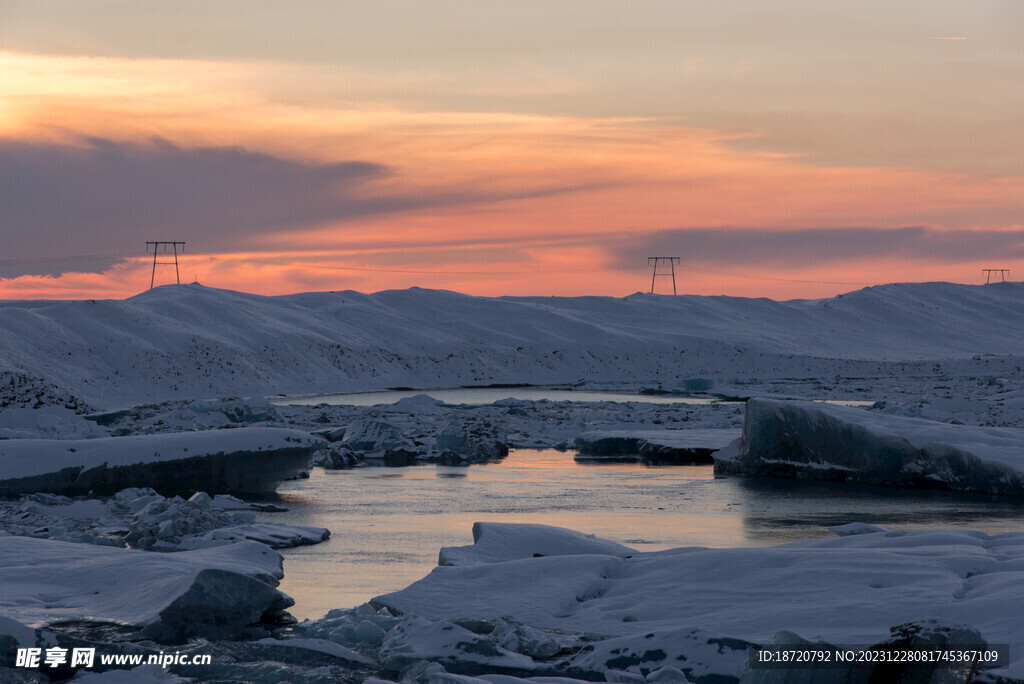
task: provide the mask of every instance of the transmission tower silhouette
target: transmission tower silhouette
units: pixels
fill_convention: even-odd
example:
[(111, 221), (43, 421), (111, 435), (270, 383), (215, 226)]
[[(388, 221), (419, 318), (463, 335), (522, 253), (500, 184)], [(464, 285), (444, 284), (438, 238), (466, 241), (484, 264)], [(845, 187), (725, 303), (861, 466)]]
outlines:
[[(652, 282), (651, 289), (651, 294), (654, 294), (656, 278), (660, 276), (665, 277), (671, 277), (672, 280), (673, 294), (677, 294), (675, 277), (674, 264), (680, 261), (680, 257), (662, 256), (648, 257), (649, 265), (653, 264)], [(663, 272), (659, 274), (658, 269), (659, 263), (661, 263)], [(664, 268), (667, 263), (669, 271), (664, 273)]]
[(994, 272), (1000, 274), (1002, 282), (1006, 282), (1006, 278), (1009, 273), (1009, 269), (1000, 269), (990, 268), (988, 269), (982, 269), (983, 274), (986, 276), (986, 284), (989, 284), (991, 276)]
[[(157, 265), (168, 265), (173, 264), (175, 268), (176, 278), (177, 284), (180, 284), (180, 277), (178, 263), (178, 246), (180, 245), (183, 253), (185, 241), (146, 241), (146, 250), (148, 254), (152, 245), (154, 259), (153, 260), (150, 289), (154, 287), (156, 269)], [(168, 254), (173, 252), (173, 261), (158, 261), (157, 257), (159, 253)]]

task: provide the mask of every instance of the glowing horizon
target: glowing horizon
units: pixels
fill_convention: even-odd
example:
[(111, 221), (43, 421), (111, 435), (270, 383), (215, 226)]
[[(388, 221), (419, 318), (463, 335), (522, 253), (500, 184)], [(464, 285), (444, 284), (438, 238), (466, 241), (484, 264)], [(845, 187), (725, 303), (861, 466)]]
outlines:
[[(876, 7), (830, 12), (791, 0), (768, 12), (755, 3), (715, 9), (648, 0), (625, 15), (617, 2), (510, 8), (486, 2), (465, 13), (457, 3), (440, 2), (430, 10), (397, 0), (354, 12), (316, 1), (288, 16), (293, 39), (283, 40), (275, 27), (286, 17), (269, 4), (240, 20), (236, 3), (193, 8), (201, 22), (179, 24), (151, 8), (87, 16), (62, 0), (49, 10), (24, 6), (8, 13), (0, 56), (0, 195), (5, 209), (0, 228), (7, 247), (0, 259), (0, 299), (128, 297), (148, 288), (151, 259), (142, 250), (148, 240), (185, 240), (181, 281), (264, 294), (346, 289), (372, 291), (420, 286), (483, 295), (624, 295), (650, 289), (649, 255), (679, 256), (678, 292), (814, 299), (880, 283), (929, 280), (982, 283), (982, 268), (1006, 268), (1018, 279), (1024, 264), (1024, 133), (1009, 112), (1024, 93), (1024, 68), (1014, 58), (1016, 9), (973, 9), (942, 1), (927, 20)], [(339, 19), (340, 38), (323, 32), (323, 17)]]

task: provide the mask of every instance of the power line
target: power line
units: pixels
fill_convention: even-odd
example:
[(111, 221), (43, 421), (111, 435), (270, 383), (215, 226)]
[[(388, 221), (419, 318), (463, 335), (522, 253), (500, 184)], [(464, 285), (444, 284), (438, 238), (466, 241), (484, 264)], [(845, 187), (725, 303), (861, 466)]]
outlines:
[(718, 274), (733, 277), (781, 282), (786, 282), (812, 284), (846, 285), (855, 286), (870, 286), (878, 283), (874, 283), (862, 281), (858, 282), (840, 281), (828, 281), (784, 278), (765, 276), (759, 276), (743, 273), (732, 272), (719, 269), (706, 269), (695, 266), (689, 263), (680, 264), (688, 270), (712, 274)]
[(79, 261), (104, 261), (114, 259), (123, 259), (139, 256), (136, 252), (126, 253), (71, 255), (51, 257), (0, 259), (0, 266), (12, 265), (46, 264), (51, 263), (63, 263)]
[(1009, 273), (1009, 269), (1001, 268), (986, 268), (981, 270), (986, 277), (986, 284), (990, 284), (990, 279), (993, 273), (998, 273), (1001, 277), (1001, 281), (1004, 282), (1006, 281), (1006, 277)]
[(662, 273), (661, 276), (670, 276), (672, 280), (673, 295), (677, 294), (675, 274), (675, 270), (674, 265), (680, 261), (680, 257), (674, 256), (654, 256), (648, 258), (648, 265), (653, 264), (653, 268), (651, 290), (650, 294), (654, 294), (656, 277), (658, 277), (658, 267), (659, 263), (668, 265), (669, 269), (669, 273)]
[[(394, 273), (402, 273), (436, 275), (536, 275), (544, 271), (538, 270), (496, 271), (457, 271), (435, 270), (393, 269), (388, 268), (332, 266), (311, 264), (307, 264), (303, 267), (331, 270)], [(633, 266), (594, 268), (584, 269), (558, 269), (562, 273), (580, 273), (605, 272), (611, 270), (632, 271), (644, 268)]]
[[(175, 268), (176, 278), (176, 283), (180, 285), (180, 277), (178, 259), (178, 245), (184, 251), (185, 241), (146, 241), (147, 253), (151, 244), (153, 248), (153, 256), (151, 282), (150, 289), (154, 287), (156, 266), (160, 264), (168, 265), (173, 264)], [(163, 247), (163, 253), (168, 253), (168, 245), (173, 249), (173, 261), (157, 261), (157, 256), (161, 246)]]

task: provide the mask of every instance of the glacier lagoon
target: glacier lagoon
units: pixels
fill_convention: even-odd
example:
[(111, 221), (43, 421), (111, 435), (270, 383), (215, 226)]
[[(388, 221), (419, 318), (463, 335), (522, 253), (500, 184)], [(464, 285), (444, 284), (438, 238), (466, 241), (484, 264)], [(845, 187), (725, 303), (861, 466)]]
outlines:
[(412, 390), (391, 390), (274, 398), (270, 402), (279, 405), (314, 406), (321, 404), (355, 406), (371, 406), (396, 403), (402, 399), (425, 395), (448, 404), (477, 406), (490, 404), (508, 398), (527, 401), (614, 402), (637, 402), (655, 404), (679, 404), (706, 405), (720, 400), (713, 397), (631, 393), (589, 390), (576, 390), (563, 387), (526, 387), (470, 387)]
[(309, 479), (284, 482), (277, 491), (289, 512), (259, 514), (261, 520), (326, 527), (332, 531), (331, 539), (321, 544), (283, 550), (285, 575), (280, 588), (297, 601), (291, 611), (298, 619), (319, 619), (328, 609), (355, 606), (386, 592), (398, 590), (426, 575), (436, 565), (439, 548), (470, 543), (469, 530), (476, 521), (538, 523), (575, 529), (646, 551), (694, 546), (713, 547), (765, 546), (829, 535), (829, 526), (860, 522), (896, 529), (973, 529), (993, 534), (1019, 530), (1024, 502), (999, 497), (815, 483), (714, 477), (711, 466), (649, 465), (639, 461), (585, 458), (572, 451), (545, 449), (514, 449), (504, 461), (467, 466), (423, 465), (394, 468), (368, 466), (338, 471), (313, 470)]

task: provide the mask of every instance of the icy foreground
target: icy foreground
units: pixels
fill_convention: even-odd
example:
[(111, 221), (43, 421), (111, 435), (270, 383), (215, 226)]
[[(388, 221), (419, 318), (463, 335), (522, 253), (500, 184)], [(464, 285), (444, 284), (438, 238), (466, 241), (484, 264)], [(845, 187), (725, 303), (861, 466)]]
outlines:
[(0, 615), (32, 627), (75, 621), (113, 623), (138, 636), (176, 644), (194, 636), (234, 636), (266, 615), (275, 616), (292, 604), (292, 600), (275, 588), (283, 575), (280, 556), (262, 543), (244, 542), (194, 551), (164, 554), (19, 537), (0, 537)]
[[(383, 655), (433, 652), (448, 669), (486, 649), (481, 642), (460, 656), (456, 637), (445, 642), (443, 624), (473, 627), (473, 620), (492, 621), (499, 615), (516, 623), (522, 638), (512, 650), (481, 636), (460, 635), (467, 644), (482, 641), (493, 647), (493, 665), (512, 669), (590, 673), (612, 670), (646, 674), (667, 666), (679, 667), (692, 682), (716, 672), (734, 682), (744, 673), (748, 643), (771, 644), (782, 631), (835, 644), (875, 644), (890, 636), (890, 628), (901, 624), (952, 625), (991, 644), (1009, 643), (1010, 663), (999, 675), (1024, 678), (1024, 617), (1019, 609), (1024, 595), (1024, 532), (992, 536), (976, 532), (873, 532), (797, 542), (775, 547), (727, 549), (686, 548), (650, 553), (612, 554), (601, 539), (582, 549), (580, 533), (550, 527), (482, 524), (476, 528), (477, 545), (444, 552), (459, 565), (438, 566), (430, 575), (399, 592), (378, 597), (373, 603), (409, 617), (402, 634), (390, 632)], [(534, 555), (537, 547), (552, 551), (552, 541), (561, 535), (572, 555)], [(564, 659), (573, 634), (599, 639), (585, 646), (577, 640), (575, 653)], [(532, 633), (534, 655), (522, 647)]]
[(322, 440), (298, 430), (250, 427), (235, 429), (75, 440), (17, 439), (0, 441), (0, 497), (40, 491), (73, 495), (90, 493), (111, 494), (128, 487), (155, 486), (165, 493), (192, 493), (198, 491), (239, 494), (272, 492), (280, 482), (296, 475), (309, 465), (312, 450), (323, 444)]
[(0, 406), (62, 405), (78, 410), (119, 408), (144, 402), (198, 397), (320, 393), (394, 387), (445, 387), (499, 383), (647, 382), (673, 388), (688, 377), (703, 376), (716, 379), (899, 376), (957, 372), (1012, 374), (1024, 352), (1023, 283), (1005, 283), (983, 286), (925, 283), (873, 287), (826, 300), (776, 301), (725, 297), (631, 295), (627, 297), (473, 297), (450, 292), (414, 289), (366, 294), (347, 292), (264, 297), (191, 285), (160, 287), (123, 301), (0, 302)]
[[(894, 649), (907, 645), (1009, 645), (1007, 666), (981, 674), (977, 682), (1024, 682), (1024, 619), (1019, 610), (1024, 584), (1024, 532), (992, 536), (976, 532), (889, 532), (863, 524), (835, 529), (841, 536), (763, 548), (720, 549), (688, 548), (646, 553), (567, 529), (537, 525), (476, 523), (473, 546), (443, 549), (439, 566), (420, 582), (356, 608), (332, 611), (322, 619), (271, 630), (251, 623), (272, 620), (288, 599), (272, 588), (280, 576), (279, 556), (258, 544), (246, 543), (199, 551), (159, 554), (28, 539), (0, 538), (0, 650), (57, 642), (68, 645), (81, 635), (111, 634), (81, 627), (83, 621), (119, 624), (116, 643), (86, 640), (105, 652), (154, 652), (152, 638), (186, 653), (214, 654), (211, 666), (173, 666), (165, 673), (212, 681), (319, 684), (329, 682), (398, 681), (422, 684), (574, 684), (579, 681), (647, 682), (847, 684), (852, 681), (969, 681), (910, 669), (751, 670), (748, 649), (757, 644), (807, 644), (807, 640)], [(37, 673), (9, 669), (0, 662), (0, 676)], [(125, 672), (110, 681), (135, 681)]]
[(742, 437), (738, 445), (715, 453), (715, 473), (855, 482), (877, 485), (981, 492), (1024, 497), (1024, 430), (1017, 428), (997, 428), (955, 425), (819, 403), (753, 399), (747, 402)]

